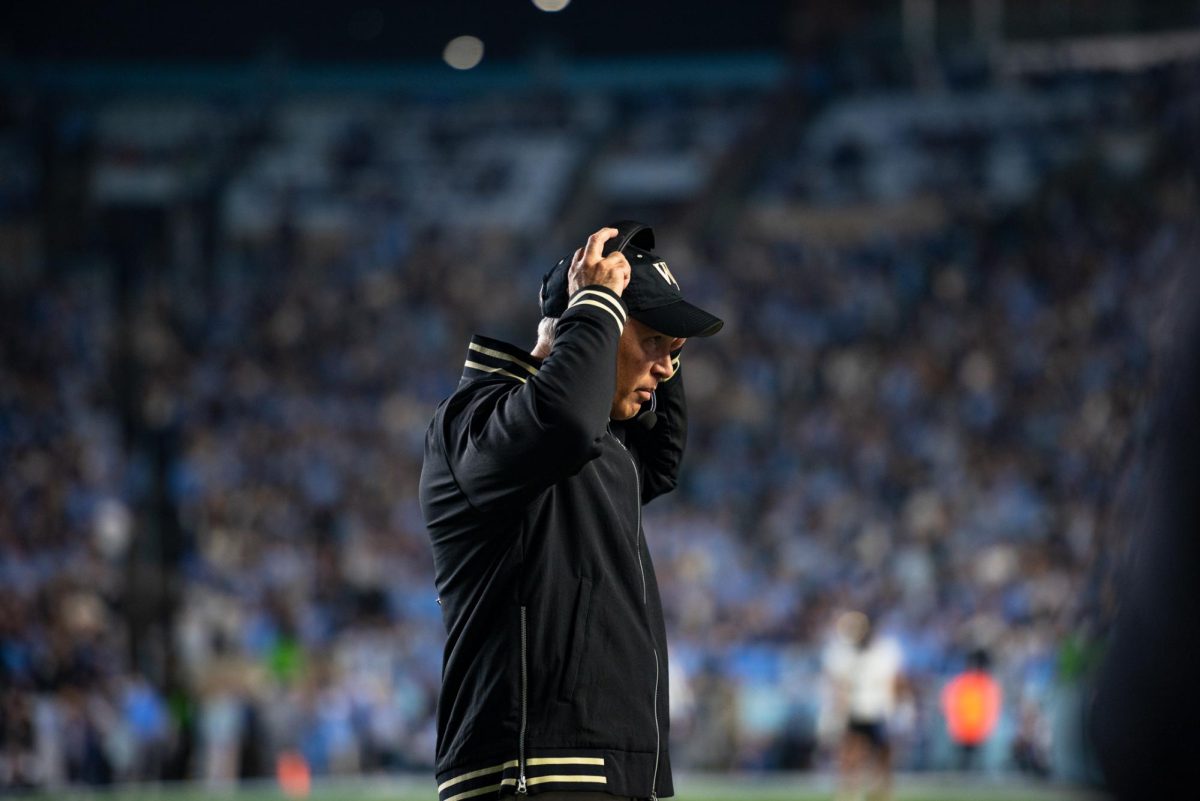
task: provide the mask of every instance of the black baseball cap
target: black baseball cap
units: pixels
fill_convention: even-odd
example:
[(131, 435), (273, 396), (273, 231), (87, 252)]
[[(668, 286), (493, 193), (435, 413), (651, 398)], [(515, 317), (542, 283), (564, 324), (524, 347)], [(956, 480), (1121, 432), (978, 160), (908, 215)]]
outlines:
[[(631, 316), (659, 332), (674, 337), (706, 337), (717, 333), (724, 326), (721, 319), (684, 300), (679, 284), (663, 258), (653, 252), (655, 243), (653, 231), (649, 226), (633, 221), (619, 221), (608, 226), (618, 230), (618, 234), (606, 243), (605, 256), (620, 249), (630, 263), (631, 279), (622, 296)], [(568, 300), (568, 274), (571, 258), (563, 258), (543, 278), (539, 298), (543, 317), (559, 317), (566, 311)]]

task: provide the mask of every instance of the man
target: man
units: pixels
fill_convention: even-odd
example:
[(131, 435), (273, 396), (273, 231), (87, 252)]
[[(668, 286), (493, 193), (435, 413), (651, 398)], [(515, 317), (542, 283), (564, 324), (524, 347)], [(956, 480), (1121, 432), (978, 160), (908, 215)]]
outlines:
[(903, 655), (898, 642), (890, 638), (876, 636), (871, 620), (862, 612), (850, 611), (842, 614), (836, 624), (837, 638), (826, 651), (824, 669), (832, 686), (834, 705), (845, 721), (839, 747), (839, 798), (856, 798), (864, 773), (869, 781), (868, 798), (891, 799), (892, 756), (887, 724), (894, 712), (898, 695), (905, 684), (903, 674)]
[(983, 649), (975, 649), (968, 655), (966, 669), (954, 677), (942, 690), (941, 703), (950, 739), (959, 746), (959, 767), (963, 771), (977, 769), (980, 757), (980, 749), (994, 732), (999, 721), (1003, 702), (1002, 687), (990, 673), (990, 656)]
[(437, 774), (440, 801), (456, 801), (511, 792), (581, 800), (588, 796), (654, 798), (673, 795), (667, 744), (666, 638), (659, 595), (641, 524), (641, 505), (675, 488), (685, 443), (686, 410), (678, 357), (686, 338), (715, 334), (722, 320), (685, 302), (667, 263), (655, 254), (652, 229), (631, 221), (600, 230), (544, 278), (540, 299), (544, 317), (533, 353), (478, 335), (471, 340), (460, 386), (438, 408), (428, 431), (419, 492), (432, 543), (437, 587), (447, 633), (438, 716)]

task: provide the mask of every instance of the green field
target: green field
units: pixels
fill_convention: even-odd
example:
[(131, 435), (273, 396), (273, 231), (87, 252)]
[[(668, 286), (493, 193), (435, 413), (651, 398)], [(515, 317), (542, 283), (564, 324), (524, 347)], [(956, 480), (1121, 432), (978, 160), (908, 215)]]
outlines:
[[(1091, 801), (1099, 796), (1080, 789), (970, 777), (918, 775), (897, 778), (894, 801)], [(678, 801), (833, 801), (832, 783), (829, 777), (806, 775), (737, 777), (725, 774), (713, 776), (691, 774), (677, 780)], [(92, 791), (75, 790), (7, 797), (64, 801), (287, 801), (291, 798), (272, 785), (264, 784), (220, 790), (207, 789), (195, 784), (125, 787)], [(383, 779), (330, 780), (316, 783), (306, 801), (436, 801), (431, 777), (407, 776)]]

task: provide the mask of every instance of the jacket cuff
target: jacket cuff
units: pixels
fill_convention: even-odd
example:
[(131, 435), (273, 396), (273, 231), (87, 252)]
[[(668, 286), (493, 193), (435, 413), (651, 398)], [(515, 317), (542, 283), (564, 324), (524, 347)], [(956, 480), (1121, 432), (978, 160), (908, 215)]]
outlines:
[(627, 308), (623, 299), (610, 289), (602, 285), (589, 285), (579, 289), (568, 301), (568, 311), (578, 306), (589, 306), (603, 310), (616, 324), (621, 333), (628, 316)]

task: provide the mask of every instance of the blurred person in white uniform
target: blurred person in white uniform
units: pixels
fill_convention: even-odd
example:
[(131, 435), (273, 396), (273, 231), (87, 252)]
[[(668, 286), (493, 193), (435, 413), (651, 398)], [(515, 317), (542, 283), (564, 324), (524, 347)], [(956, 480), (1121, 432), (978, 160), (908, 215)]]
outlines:
[(890, 799), (892, 780), (892, 753), (888, 727), (896, 712), (898, 699), (904, 686), (902, 649), (894, 638), (876, 636), (871, 620), (862, 612), (848, 611), (839, 616), (835, 626), (835, 636), (824, 654), (824, 674), (828, 685), (832, 716), (841, 731), (838, 750), (838, 798), (846, 801), (856, 798), (862, 785), (870, 799)]

